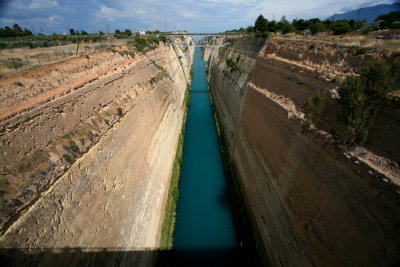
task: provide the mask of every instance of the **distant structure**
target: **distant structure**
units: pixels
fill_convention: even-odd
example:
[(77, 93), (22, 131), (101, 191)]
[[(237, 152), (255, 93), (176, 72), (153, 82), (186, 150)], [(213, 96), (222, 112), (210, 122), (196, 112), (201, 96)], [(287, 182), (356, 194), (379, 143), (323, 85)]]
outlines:
[(367, 29), (376, 30), (380, 29), (379, 23), (381, 22), (379, 21), (375, 22), (369, 23), (363, 23), (361, 27), (358, 31), (366, 30)]
[(303, 36), (311, 36), (312, 35), (312, 31), (309, 29), (305, 29), (302, 33)]
[(141, 35), (145, 35), (147, 33), (144, 31), (139, 31), (140, 36)]

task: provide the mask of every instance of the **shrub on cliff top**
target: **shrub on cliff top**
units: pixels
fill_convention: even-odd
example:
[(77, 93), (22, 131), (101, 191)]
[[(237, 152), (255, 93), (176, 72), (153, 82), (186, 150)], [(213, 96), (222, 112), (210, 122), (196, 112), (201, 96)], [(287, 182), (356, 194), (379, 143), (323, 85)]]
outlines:
[(159, 37), (158, 37), (160, 41), (164, 42), (165, 44), (167, 41), (167, 37), (164, 35), (159, 35)]
[(256, 20), (254, 28), (256, 32), (267, 32), (268, 30), (268, 20), (263, 17), (263, 15), (259, 15)]
[(353, 31), (352, 30), (352, 29), (347, 21), (337, 21), (334, 25), (334, 34), (337, 35), (345, 34), (345, 33)]
[(79, 152), (79, 148), (73, 140), (69, 140), (69, 147), (72, 152), (77, 153)]
[(306, 102), (303, 107), (305, 116), (308, 121), (312, 123), (316, 123), (319, 119), (324, 108), (325, 99), (323, 95), (318, 91), (315, 91), (306, 101)]
[(338, 100), (339, 108), (338, 117), (341, 127), (335, 135), (340, 143), (349, 145), (362, 144), (367, 140), (369, 129), (373, 126), (377, 113), (381, 110), (388, 99), (388, 93), (397, 89), (400, 82), (400, 65), (399, 61), (391, 64), (381, 61), (369, 63), (362, 71), (360, 76), (349, 76), (344, 82), (339, 89), (339, 93), (340, 99)]
[(227, 65), (229, 68), (231, 72), (236, 71), (242, 72), (243, 70), (235, 63), (233, 59), (229, 58), (225, 60)]
[(121, 107), (118, 107), (117, 110), (117, 115), (120, 117), (122, 117), (123, 113), (123, 111)]
[(136, 37), (135, 35), (135, 48), (140, 52), (144, 51), (143, 50), (148, 44), (146, 40), (147, 39), (142, 38), (137, 35)]

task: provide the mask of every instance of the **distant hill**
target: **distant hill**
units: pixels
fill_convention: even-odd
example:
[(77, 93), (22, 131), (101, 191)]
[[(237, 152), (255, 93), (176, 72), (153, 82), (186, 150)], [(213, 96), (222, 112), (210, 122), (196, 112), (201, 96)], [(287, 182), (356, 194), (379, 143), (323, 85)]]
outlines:
[[(367, 22), (372, 22), (380, 15), (392, 12), (393, 11), (400, 11), (400, 3), (396, 3), (392, 4), (383, 4), (362, 8), (361, 8), (358, 20), (361, 20), (366, 19)], [(356, 20), (359, 11), (358, 9), (356, 10), (351, 11), (341, 14), (335, 14), (334, 17), (335, 20), (352, 19)], [(331, 20), (333, 16), (331, 16), (327, 18), (327, 19)]]

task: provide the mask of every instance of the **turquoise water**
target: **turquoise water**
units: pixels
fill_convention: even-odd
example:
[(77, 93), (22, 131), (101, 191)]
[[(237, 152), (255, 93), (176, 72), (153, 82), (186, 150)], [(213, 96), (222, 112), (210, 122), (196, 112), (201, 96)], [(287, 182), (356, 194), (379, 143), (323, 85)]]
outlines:
[(216, 128), (208, 92), (208, 86), (205, 76), (205, 63), (202, 59), (200, 49), (196, 47), (195, 54), (193, 80), (191, 86), (191, 101), (187, 116), (183, 152), (183, 161), (179, 186), (180, 195), (178, 200), (175, 230), (174, 234), (173, 251), (177, 252), (179, 260), (186, 266), (202, 265), (206, 263), (206, 266), (226, 266), (231, 264), (237, 250), (237, 240), (234, 223), (229, 200)]

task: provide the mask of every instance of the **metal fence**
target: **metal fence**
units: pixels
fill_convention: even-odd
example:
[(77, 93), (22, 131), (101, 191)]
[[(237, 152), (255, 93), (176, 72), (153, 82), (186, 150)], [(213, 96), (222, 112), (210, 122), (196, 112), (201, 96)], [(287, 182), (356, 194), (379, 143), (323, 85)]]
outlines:
[(112, 40), (98, 43), (84, 43), (68, 44), (68, 45), (31, 49), (27, 48), (9, 49), (0, 51), (0, 76), (2, 76), (30, 69), (63, 61), (67, 59), (83, 55), (87, 55), (112, 48), (113, 46), (126, 44), (127, 40)]

